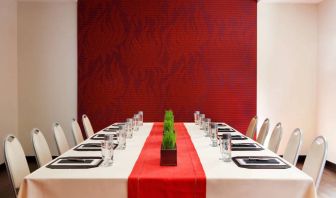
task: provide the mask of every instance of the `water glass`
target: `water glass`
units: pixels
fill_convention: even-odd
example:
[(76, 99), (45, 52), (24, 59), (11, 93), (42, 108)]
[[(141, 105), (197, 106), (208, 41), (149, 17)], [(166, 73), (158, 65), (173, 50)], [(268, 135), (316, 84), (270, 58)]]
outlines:
[(209, 144), (213, 147), (217, 147), (218, 142), (217, 123), (212, 122), (210, 125), (210, 136), (211, 144)]
[(125, 124), (126, 128), (127, 137), (126, 135), (127, 138), (132, 138), (133, 136), (133, 127), (132, 129), (133, 122), (132, 118), (128, 118), (127, 120), (126, 118), (126, 126)]
[(220, 141), (220, 145), (219, 145), (222, 158), (220, 159), (223, 160), (225, 162), (230, 162), (231, 160), (231, 134), (227, 133), (229, 134), (223, 134), (221, 138), (219, 139)]
[(102, 166), (111, 166), (113, 164), (114, 148), (113, 138), (113, 134), (106, 134), (103, 141), (101, 143), (101, 150), (103, 161)]
[(134, 118), (133, 116), (134, 122), (134, 131), (138, 131), (139, 129), (139, 118), (138, 114), (134, 114)]
[(127, 134), (126, 129), (126, 125), (121, 125), (119, 126), (119, 130), (118, 143), (119, 141), (118, 149), (124, 150), (126, 147), (126, 140)]
[(138, 113), (139, 117), (139, 126), (143, 126), (143, 111), (139, 111)]
[(200, 111), (195, 111), (194, 114), (194, 121), (196, 125), (200, 124), (198, 123), (199, 121)]
[(210, 135), (210, 131), (209, 133), (210, 129), (211, 119), (210, 118), (206, 118), (204, 124), (205, 137), (209, 137)]
[(200, 119), (199, 117), (200, 121), (200, 124), (199, 122), (200, 128), (202, 131), (204, 128), (203, 129), (204, 125), (203, 127), (204, 124), (205, 114), (200, 114)]

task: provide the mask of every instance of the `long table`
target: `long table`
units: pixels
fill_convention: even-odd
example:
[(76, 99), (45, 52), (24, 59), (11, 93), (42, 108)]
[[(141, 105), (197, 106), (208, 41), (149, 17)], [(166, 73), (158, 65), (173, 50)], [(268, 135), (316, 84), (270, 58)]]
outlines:
[[(223, 197), (247, 197), (251, 198), (256, 197), (291, 197), (295, 198), (303, 197), (312, 198), (317, 197), (312, 179), (294, 166), (288, 169), (247, 169), (238, 167), (232, 162), (223, 162), (217, 159), (221, 156), (218, 147), (211, 147), (209, 137), (204, 137), (204, 134), (195, 123), (184, 123), (201, 162), (206, 176), (206, 197), (210, 198)], [(25, 178), (19, 192), (19, 197), (28, 197), (35, 198), (46, 197), (50, 198), (57, 197), (70, 197), (74, 198), (93, 197), (114, 197), (127, 198), (127, 185), (128, 179), (144, 145), (144, 144), (152, 129), (154, 123), (145, 123), (134, 135), (132, 139), (127, 139), (127, 148), (124, 150), (115, 150), (114, 164), (109, 167), (100, 167), (88, 169), (50, 169), (44, 166), (40, 168)], [(262, 151), (233, 151), (231, 156), (256, 155), (277, 156), (272, 152), (266, 149)], [(95, 151), (87, 152), (74, 151), (72, 148), (60, 157), (71, 156), (101, 156), (100, 152)], [(98, 142), (88, 138), (84, 143)], [(243, 142), (255, 142), (249, 139)], [(97, 133), (104, 133), (104, 131), (100, 131)], [(238, 131), (233, 133), (241, 134)]]

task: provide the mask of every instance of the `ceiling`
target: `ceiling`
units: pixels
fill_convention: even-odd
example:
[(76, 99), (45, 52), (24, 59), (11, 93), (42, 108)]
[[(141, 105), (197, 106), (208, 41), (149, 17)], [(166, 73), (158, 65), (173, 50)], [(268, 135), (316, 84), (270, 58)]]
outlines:
[(324, 0), (259, 0), (259, 2), (266, 3), (319, 3)]

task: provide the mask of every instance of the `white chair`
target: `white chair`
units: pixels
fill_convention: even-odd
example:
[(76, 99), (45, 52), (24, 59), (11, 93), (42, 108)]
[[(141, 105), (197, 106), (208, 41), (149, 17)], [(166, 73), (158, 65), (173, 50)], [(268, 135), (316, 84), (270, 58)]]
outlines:
[(315, 185), (316, 189), (318, 189), (320, 181), (326, 161), (327, 151), (327, 146), (328, 148), (327, 142), (323, 136), (319, 136), (314, 140), (306, 157), (302, 170), (303, 171), (313, 178)]
[(275, 153), (277, 153), (282, 137), (282, 127), (280, 122), (277, 124), (276, 124), (275, 128), (274, 128), (271, 136), (269, 141), (268, 148), (270, 150), (274, 152)]
[(33, 147), (35, 154), (36, 160), (38, 164), (39, 168), (40, 167), (46, 164), (52, 160), (52, 156), (47, 142), (43, 134), (39, 129), (35, 128), (36, 129), (33, 129), (31, 133), (32, 135), (32, 141)]
[(22, 182), (23, 182), (24, 177), (31, 173), (30, 172), (28, 164), (26, 160), (26, 157), (22, 147), (19, 141), (16, 137), (12, 135), (8, 135), (5, 140), (4, 143), (4, 154), (5, 162), (7, 169), (8, 175), (10, 179), (12, 186), (16, 196), (17, 196), (18, 191)]
[(75, 143), (76, 145), (84, 141), (81, 129), (76, 119), (74, 118), (73, 117), (72, 124), (72, 132), (74, 137)]
[(65, 152), (70, 149), (68, 142), (65, 135), (64, 131), (59, 123), (56, 123), (53, 125), (54, 135), (56, 142), (57, 148), (60, 155), (64, 153)]
[(94, 135), (94, 131), (92, 127), (91, 123), (88, 117), (86, 117), (88, 116), (84, 114), (82, 117), (82, 120), (84, 128), (87, 138), (92, 136)]
[(267, 119), (269, 118), (265, 119), (259, 131), (258, 137), (257, 138), (257, 142), (263, 145), (264, 145), (265, 140), (268, 134), (269, 128), (269, 119)]
[(301, 149), (302, 141), (302, 133), (300, 129), (298, 128), (296, 128), (292, 133), (284, 153), (283, 158), (286, 160), (294, 166), (296, 166), (297, 161), (298, 159), (299, 153)]
[(256, 116), (252, 118), (249, 124), (248, 128), (246, 132), (246, 136), (252, 139), (254, 139), (255, 131), (256, 133), (257, 121), (258, 120), (257, 116)]

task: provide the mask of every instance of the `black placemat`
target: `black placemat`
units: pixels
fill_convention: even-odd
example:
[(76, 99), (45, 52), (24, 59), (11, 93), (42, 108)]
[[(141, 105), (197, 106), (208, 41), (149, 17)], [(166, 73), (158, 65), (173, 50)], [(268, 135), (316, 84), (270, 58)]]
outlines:
[[(73, 150), (78, 151), (101, 151), (101, 144), (99, 143), (88, 143), (84, 144), (81, 144), (74, 148)], [(118, 144), (115, 144), (113, 146), (115, 150), (118, 146)], [(89, 149), (87, 148), (82, 148), (85, 147), (89, 147)]]
[(120, 128), (118, 127), (109, 127), (102, 130), (105, 132), (116, 132), (120, 130)]
[[(239, 135), (231, 135), (231, 139), (234, 140), (246, 140), (249, 138)], [(223, 134), (221, 134), (217, 135), (221, 138), (222, 138)]]
[(235, 143), (233, 144), (232, 145), (232, 151), (258, 151), (265, 150), (262, 147), (254, 143)]
[(116, 123), (112, 124), (112, 126), (116, 126), (125, 125), (127, 123), (123, 122), (119, 122), (121, 123)]
[[(238, 156), (236, 157), (232, 157), (233, 162), (239, 167), (250, 169), (286, 169), (292, 167), (289, 165), (280, 158), (279, 157), (267, 156)], [(242, 164), (237, 160), (242, 159), (244, 160), (250, 158), (265, 158), (272, 159), (282, 162), (279, 164), (269, 164), (265, 165), (260, 163), (257, 164), (257, 163)]]
[[(104, 140), (106, 134), (95, 134), (95, 135), (90, 138), (90, 139), (95, 140)], [(117, 139), (117, 135), (115, 134), (113, 134), (113, 139), (116, 140)]]
[(222, 133), (229, 132), (232, 133), (230, 132), (235, 132), (235, 130), (231, 128), (218, 128), (218, 132), (224, 132)]
[[(52, 169), (85, 169), (98, 167), (102, 162), (103, 161), (101, 157), (84, 156), (78, 157), (80, 156), (71, 156), (67, 157), (61, 157), (57, 158), (47, 165), (46, 167)], [(71, 163), (75, 163), (73, 162), (66, 162), (67, 159), (71, 158), (69, 159), (73, 158), (78, 159), (84, 159), (88, 161), (86, 162), (92, 162), (92, 160), (99, 159), (100, 161), (96, 164), (93, 165), (89, 164), (78, 163), (78, 165), (69, 165), (53, 164), (58, 161), (62, 161), (65, 163), (63, 164)]]

